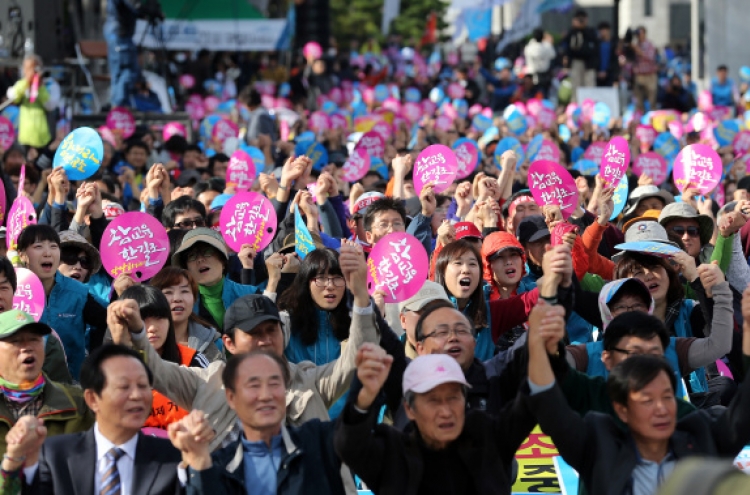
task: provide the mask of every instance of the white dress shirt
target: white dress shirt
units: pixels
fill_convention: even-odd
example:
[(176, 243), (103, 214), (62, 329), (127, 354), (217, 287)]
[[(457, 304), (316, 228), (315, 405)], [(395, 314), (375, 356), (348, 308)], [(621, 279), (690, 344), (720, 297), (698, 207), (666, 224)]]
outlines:
[[(99, 493), (101, 488), (101, 481), (104, 474), (106, 473), (109, 462), (106, 457), (107, 452), (114, 447), (122, 449), (124, 453), (117, 462), (118, 471), (120, 479), (121, 495), (130, 495), (131, 491), (134, 466), (134, 460), (138, 438), (137, 434), (123, 444), (119, 445), (115, 445), (103, 436), (98, 427), (98, 423), (94, 424), (94, 435), (97, 448), (95, 477), (94, 484), (94, 493)], [(24, 468), (24, 472), (26, 483), (31, 485), (38, 469), (38, 462), (32, 465)]]

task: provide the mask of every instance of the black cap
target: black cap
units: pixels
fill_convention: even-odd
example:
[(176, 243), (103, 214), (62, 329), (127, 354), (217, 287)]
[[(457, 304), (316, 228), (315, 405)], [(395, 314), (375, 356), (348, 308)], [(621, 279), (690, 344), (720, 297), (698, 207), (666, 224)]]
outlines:
[(268, 321), (281, 321), (278, 310), (274, 303), (266, 296), (254, 294), (256, 295), (246, 295), (236, 300), (227, 310), (224, 317), (224, 326), (225, 330), (237, 328), (246, 332), (250, 332), (261, 323)]
[(534, 215), (523, 218), (517, 228), (516, 236), (521, 243), (524, 244), (537, 241), (546, 236), (550, 236), (550, 232), (546, 223), (543, 215)]

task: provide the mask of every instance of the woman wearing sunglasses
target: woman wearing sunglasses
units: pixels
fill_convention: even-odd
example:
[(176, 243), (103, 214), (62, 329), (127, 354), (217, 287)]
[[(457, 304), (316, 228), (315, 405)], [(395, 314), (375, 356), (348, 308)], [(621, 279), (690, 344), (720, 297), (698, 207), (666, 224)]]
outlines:
[(97, 249), (87, 241), (84, 237), (70, 230), (67, 230), (60, 233), (60, 261), (59, 270), (62, 275), (69, 277), (82, 283), (87, 284), (94, 273), (98, 272), (102, 265), (100, 255)]
[(696, 260), (697, 264), (710, 262), (716, 240), (714, 222), (710, 216), (700, 213), (690, 204), (682, 202), (671, 204), (665, 207), (659, 216), (659, 222), (669, 234), (675, 235), (681, 239), (687, 253)]

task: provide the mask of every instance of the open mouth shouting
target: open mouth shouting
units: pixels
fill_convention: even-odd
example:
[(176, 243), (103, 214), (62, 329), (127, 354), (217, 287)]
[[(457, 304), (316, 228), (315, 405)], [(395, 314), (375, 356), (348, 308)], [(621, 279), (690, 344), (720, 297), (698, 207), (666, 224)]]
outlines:
[(40, 263), (40, 266), (43, 273), (49, 273), (53, 271), (53, 263), (50, 261), (45, 261)]
[(79, 272), (74, 272), (70, 274), (70, 278), (74, 279), (78, 281), (83, 282), (83, 277), (81, 273)]
[(459, 286), (463, 288), (469, 288), (471, 285), (471, 278), (469, 277), (464, 277), (460, 279), (459, 280)]

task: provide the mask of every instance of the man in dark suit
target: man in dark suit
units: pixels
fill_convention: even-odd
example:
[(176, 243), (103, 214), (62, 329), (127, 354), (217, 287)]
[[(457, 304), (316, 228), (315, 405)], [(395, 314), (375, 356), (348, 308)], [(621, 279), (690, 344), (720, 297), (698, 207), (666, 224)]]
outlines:
[(26, 458), (40, 460), (24, 469), (25, 478), (24, 493), (37, 494), (60, 493), (82, 495), (111, 495), (130, 494), (136, 495), (175, 494), (182, 491), (177, 468), (182, 456), (168, 440), (145, 436), (140, 431), (151, 410), (152, 400), (151, 386), (153, 377), (137, 352), (119, 345), (105, 345), (93, 352), (84, 363), (81, 372), (81, 382), (86, 403), (96, 416), (95, 426), (85, 432), (57, 436), (47, 439), (39, 452), (35, 451), (44, 435), (44, 429), (40, 419), (38, 425), (21, 425), (20, 438), (13, 438), (18, 443), (27, 442)]

